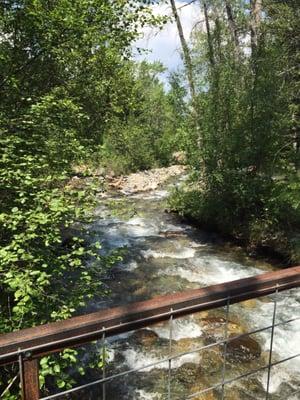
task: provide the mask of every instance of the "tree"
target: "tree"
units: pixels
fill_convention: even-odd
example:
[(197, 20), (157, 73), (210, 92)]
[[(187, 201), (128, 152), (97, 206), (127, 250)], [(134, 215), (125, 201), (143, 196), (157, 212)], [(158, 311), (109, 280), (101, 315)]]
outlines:
[(189, 84), (190, 94), (193, 101), (194, 103), (196, 95), (194, 79), (193, 74), (193, 67), (189, 49), (188, 45), (184, 36), (183, 30), (181, 22), (179, 15), (177, 11), (176, 5), (174, 0), (170, 0), (172, 11), (177, 27), (180, 40), (183, 54), (184, 63), (186, 68), (188, 81)]
[(233, 12), (232, 5), (230, 0), (225, 0), (225, 5), (228, 22), (231, 33), (232, 39), (234, 44), (234, 48), (237, 61), (238, 60), (240, 55), (239, 38), (238, 31), (235, 19)]
[(254, 53), (258, 45), (259, 39), (259, 34), (261, 19), (262, 5), (262, 1), (260, 0), (252, 0), (250, 1), (251, 11), (251, 19), (250, 23), (251, 37), (251, 43), (252, 53)]
[[(299, 126), (298, 121), (299, 110), (296, 93), (299, 87), (295, 64), (299, 53), (295, 45), (299, 30), (296, 23), (300, 13), (293, 1), (282, 3), (276, 1), (226, 2), (224, 11), (224, 3), (213, 0), (202, 2), (207, 32), (196, 32), (192, 55), (203, 64), (195, 68), (202, 75), (196, 76), (196, 81), (204, 81), (205, 89), (198, 98), (202, 112), (199, 116), (203, 140), (201, 150), (194, 144), (188, 158), (197, 172), (194, 176), (198, 187), (203, 189), (183, 193), (177, 205), (178, 209), (191, 215), (205, 225), (239, 238), (252, 245), (271, 246), (292, 260), (299, 260), (299, 245), (294, 237), (299, 233), (300, 211), (298, 199), (300, 186), (295, 167), (298, 151)], [(237, 43), (246, 43), (238, 59), (234, 50)], [(236, 18), (232, 20), (233, 12), (233, 5)]]
[[(127, 107), (124, 97), (124, 78), (126, 74), (126, 61), (130, 55), (132, 42), (137, 38), (139, 27), (145, 24), (158, 22), (145, 2), (141, 1), (126, 4), (122, 1), (104, 2), (100, 0), (56, 1), (5, 0), (0, 3), (0, 141), (1, 145), (0, 230), (0, 332), (7, 332), (41, 323), (67, 318), (81, 309), (95, 292), (102, 293), (101, 280), (105, 270), (120, 257), (115, 254), (104, 256), (99, 254), (99, 243), (89, 245), (85, 238), (85, 233), (79, 222), (85, 221), (93, 201), (93, 188), (75, 188), (72, 181), (73, 167), (78, 163), (89, 162), (92, 153), (96, 153), (116, 114)], [(0, 374), (0, 394), (9, 380), (10, 370)], [(55, 375), (58, 383), (63, 373)], [(91, 265), (87, 270), (86, 265), (88, 258)]]
[(215, 66), (215, 61), (214, 52), (211, 34), (210, 24), (208, 14), (208, 9), (206, 1), (205, 3), (204, 1), (203, 6), (205, 19), (206, 31), (207, 37), (208, 51), (210, 64), (212, 68)]
[[(172, 149), (176, 150), (176, 137), (174, 130), (172, 139), (171, 129), (174, 125), (173, 118), (176, 105), (168, 100), (170, 99), (160, 78), (165, 71), (165, 67), (160, 62), (152, 63), (148, 63), (144, 61), (140, 63), (128, 63), (128, 75), (126, 97), (130, 106), (125, 113), (120, 113), (115, 119), (111, 130), (107, 131), (105, 138), (104, 150), (108, 164), (117, 171), (126, 172), (147, 169), (161, 165), (167, 165), (171, 159), (172, 153)], [(132, 84), (128, 85), (129, 78)]]

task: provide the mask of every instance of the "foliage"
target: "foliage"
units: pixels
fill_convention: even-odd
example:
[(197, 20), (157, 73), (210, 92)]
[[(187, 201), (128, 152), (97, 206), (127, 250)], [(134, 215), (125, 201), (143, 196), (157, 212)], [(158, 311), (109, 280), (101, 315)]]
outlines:
[(144, 61), (140, 63), (128, 63), (127, 79), (124, 79), (127, 99), (127, 107), (120, 110), (105, 138), (101, 153), (106, 160), (106, 164), (118, 172), (127, 172), (147, 169), (157, 166), (165, 166), (171, 161), (173, 152), (181, 148), (183, 141), (181, 135), (184, 129), (184, 119), (186, 115), (185, 90), (181, 87), (181, 83), (175, 74), (169, 77), (170, 89), (167, 93), (160, 77), (166, 70), (160, 62), (150, 64)]
[[(86, 241), (87, 233), (82, 228), (93, 205), (94, 185), (77, 188), (72, 179), (74, 165), (89, 160), (103, 142), (104, 134), (110, 130), (115, 117), (128, 105), (123, 86), (127, 61), (130, 56), (132, 42), (137, 38), (139, 29), (146, 24), (160, 25), (162, 18), (154, 17), (149, 6), (151, 1), (126, 2), (122, 0), (107, 2), (99, 0), (62, 1), (24, 0), (17, 1), (5, 0), (0, 3), (0, 142), (1, 146), (0, 229), (0, 332), (8, 332), (50, 321), (65, 319), (81, 309), (95, 292), (106, 294), (100, 280), (106, 270), (119, 259), (118, 253), (105, 256), (99, 254), (100, 243), (90, 244)], [(60, 361), (42, 361), (41, 378), (61, 370), (66, 360), (62, 357)], [(0, 393), (8, 385), (13, 369), (0, 370)], [(6, 398), (14, 398), (16, 386), (6, 393)], [(62, 387), (64, 379), (55, 383)]]
[(299, 260), (299, 253), (292, 250), (293, 237), (297, 237), (300, 227), (299, 189), (300, 184), (297, 172), (299, 157), (299, 128), (298, 124), (299, 106), (296, 99), (299, 86), (296, 70), (296, 64), (300, 54), (295, 44), (299, 35), (299, 10), (293, 1), (283, 2), (265, 1), (257, 30), (258, 44), (253, 43), (249, 28), (252, 23), (252, 13), (247, 2), (230, 1), (238, 32), (239, 50), (234, 52), (236, 46), (225, 12), (223, 2), (207, 2), (211, 36), (202, 31), (194, 34), (193, 57), (198, 85), (199, 119), (201, 145), (193, 131), (190, 135), (193, 145), (187, 147), (192, 168), (196, 171), (194, 188), (178, 193), (171, 206), (194, 218), (204, 226), (241, 238), (247, 243), (256, 246), (268, 246), (280, 252), (292, 261)]

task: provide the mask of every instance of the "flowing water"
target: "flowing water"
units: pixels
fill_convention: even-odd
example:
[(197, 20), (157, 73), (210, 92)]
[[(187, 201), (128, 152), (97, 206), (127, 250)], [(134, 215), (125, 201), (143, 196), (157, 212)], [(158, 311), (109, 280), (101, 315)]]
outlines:
[[(95, 210), (97, 218), (91, 227), (92, 237), (103, 242), (102, 252), (121, 247), (126, 249), (123, 261), (113, 268), (106, 282), (107, 287), (111, 293), (107, 299), (94, 299), (88, 308), (88, 312), (151, 298), (158, 295), (178, 292), (251, 276), (276, 269), (274, 265), (264, 261), (251, 259), (242, 249), (222, 241), (218, 236), (210, 234), (184, 223), (177, 217), (165, 212), (168, 189), (173, 186), (174, 182), (162, 189), (142, 194), (114, 194)], [(227, 347), (226, 366), (223, 370), (224, 348), (215, 346), (210, 349), (189, 353), (194, 349), (221, 339), (225, 333), (225, 309), (221, 308), (213, 311), (199, 313), (192, 316), (174, 320), (172, 329), (171, 354), (187, 353), (171, 361), (171, 400), (186, 399), (206, 387), (220, 383), (223, 373), (228, 380), (265, 365), (269, 359), (271, 330), (250, 336)], [(127, 376), (116, 378), (106, 384), (106, 400), (150, 400), (168, 399), (169, 362), (148, 366), (169, 355), (169, 340), (170, 328), (167, 322), (106, 340), (107, 376), (133, 369), (140, 369)], [(269, 325), (272, 321), (274, 295), (230, 306), (228, 334), (235, 335)], [(270, 393), (269, 399), (300, 399), (300, 378), (300, 357), (271, 368)], [(267, 369), (225, 386), (225, 400), (266, 399)], [(273, 362), (300, 353), (300, 321), (275, 328)], [(278, 295), (276, 322), (300, 316), (300, 292), (293, 290)], [(198, 400), (222, 399), (221, 389), (193, 397)], [(98, 388), (85, 398), (102, 399), (102, 388)], [(101, 343), (97, 343), (100, 354)], [(99, 379), (99, 373), (93, 377)]]

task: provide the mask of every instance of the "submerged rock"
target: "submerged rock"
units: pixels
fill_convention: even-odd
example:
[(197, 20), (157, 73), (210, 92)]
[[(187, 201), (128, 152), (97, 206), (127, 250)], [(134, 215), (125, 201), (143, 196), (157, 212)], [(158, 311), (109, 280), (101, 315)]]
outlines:
[(194, 385), (197, 378), (197, 374), (199, 373), (199, 368), (196, 364), (192, 363), (186, 363), (181, 366), (173, 373), (174, 379), (178, 380), (181, 383), (185, 386), (189, 387), (192, 385)]
[(202, 371), (204, 375), (215, 373), (213, 374), (219, 373), (222, 371), (223, 365), (223, 358), (219, 346), (214, 346), (213, 348), (204, 350), (201, 353), (201, 365)]
[(141, 287), (137, 289), (133, 292), (134, 297), (135, 296), (146, 296), (148, 292), (147, 288), (145, 287)]
[(210, 386), (208, 383), (203, 380), (202, 382), (197, 382), (190, 390), (190, 395), (194, 395), (193, 398), (193, 400), (217, 400), (217, 397), (215, 397), (213, 391), (210, 391), (203, 393), (196, 394), (201, 391), (204, 390)]
[(260, 357), (262, 352), (260, 344), (257, 341), (250, 337), (242, 337), (233, 340), (227, 343), (227, 356), (229, 360), (233, 361), (237, 360), (238, 361), (243, 361), (252, 360)]
[(228, 400), (242, 400), (242, 396), (237, 389), (235, 389), (227, 388), (225, 391), (225, 399)]
[(175, 340), (173, 345), (172, 343), (172, 350), (174, 354), (182, 353), (191, 351), (195, 349), (200, 347), (202, 343), (200, 345), (199, 340), (198, 340), (194, 338), (183, 338), (176, 341)]
[(183, 231), (181, 230), (177, 230), (171, 231), (171, 230), (169, 231), (163, 231), (159, 232), (159, 235), (164, 237), (169, 238), (175, 237), (175, 238), (180, 236), (184, 236), (187, 234)]
[(240, 305), (244, 308), (249, 309), (253, 309), (257, 307), (258, 303), (256, 299), (249, 299), (251, 300), (247, 300), (240, 303)]
[(158, 342), (159, 341), (159, 337), (154, 331), (146, 329), (140, 329), (142, 330), (135, 331), (132, 335), (131, 337), (136, 344), (141, 346), (148, 347), (152, 346)]
[[(192, 395), (202, 391), (210, 387), (211, 386), (209, 382), (203, 374), (202, 369), (198, 366), (192, 363), (186, 363), (181, 366), (173, 373), (174, 379), (186, 388), (188, 395)], [(192, 399), (201, 400), (214, 400), (216, 399), (212, 391), (208, 392), (197, 395)]]
[[(201, 328), (206, 335), (211, 336), (218, 338), (225, 336), (226, 319), (221, 317), (207, 316), (209, 317), (199, 318), (198, 323), (200, 324)], [(229, 336), (233, 335), (237, 335), (247, 332), (246, 328), (240, 324), (236, 322), (229, 320), (227, 326), (227, 333)]]

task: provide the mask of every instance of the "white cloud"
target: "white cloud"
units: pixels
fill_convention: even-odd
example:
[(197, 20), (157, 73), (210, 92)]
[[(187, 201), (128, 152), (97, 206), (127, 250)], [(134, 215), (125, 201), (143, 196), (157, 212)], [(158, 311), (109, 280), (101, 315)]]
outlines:
[[(135, 47), (143, 48), (150, 51), (148, 54), (136, 55), (136, 60), (160, 61), (167, 67), (169, 71), (178, 69), (176, 68), (182, 65), (182, 62), (180, 54), (180, 42), (175, 21), (172, 21), (165, 25), (163, 30), (159, 31), (158, 29), (150, 28), (145, 28), (142, 33), (143, 37), (137, 41)], [(189, 40), (191, 32), (194, 26), (201, 18), (201, 13), (199, 4), (196, 2), (185, 7), (181, 8), (178, 12), (180, 16), (184, 32), (185, 38)], [(158, 15), (172, 15), (170, 5), (162, 4), (154, 5), (154, 12)], [(176, 5), (178, 9), (185, 4), (187, 4), (190, 0), (181, 1), (177, 0)]]

